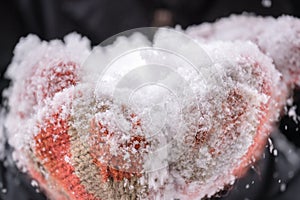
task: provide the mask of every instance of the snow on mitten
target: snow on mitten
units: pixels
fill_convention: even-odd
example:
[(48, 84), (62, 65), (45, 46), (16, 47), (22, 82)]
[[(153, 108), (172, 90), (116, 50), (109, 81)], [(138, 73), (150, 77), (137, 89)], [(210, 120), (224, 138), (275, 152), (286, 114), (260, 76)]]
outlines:
[(230, 41), (237, 40), (244, 40), (242, 41), (250, 40), (258, 45), (261, 51), (272, 58), (276, 67), (283, 75), (283, 81), (291, 87), (295, 84), (299, 85), (300, 69), (300, 20), (297, 18), (289, 16), (282, 16), (277, 18), (269, 17), (263, 17), (247, 15), (231, 15), (230, 17), (221, 19), (213, 23), (205, 23), (187, 28), (186, 33), (191, 36), (202, 41), (226, 40)]
[[(27, 105), (38, 105), (26, 119), (23, 125), (23, 134), (11, 138), (13, 144), (22, 143), (15, 151), (23, 157), (22, 163), (50, 199), (187, 199), (199, 199), (212, 196), (244, 174), (249, 166), (259, 159), (273, 124), (277, 119), (281, 104), (278, 103), (281, 90), (278, 89), (281, 74), (275, 69), (271, 59), (262, 53), (255, 44), (248, 42), (214, 42), (203, 44), (197, 44), (209, 58), (210, 64), (197, 69), (200, 77), (194, 77), (187, 65), (174, 57), (180, 46), (185, 47), (193, 62), (197, 62), (200, 55), (179, 36), (162, 31), (155, 34), (153, 44), (140, 42), (140, 37), (138, 44), (147, 44), (144, 53), (138, 53), (138, 61), (156, 61), (162, 58), (162, 64), (168, 63), (169, 67), (180, 66), (173, 70), (179, 73), (175, 76), (167, 76), (163, 83), (171, 83), (170, 87), (177, 89), (185, 85), (175, 77), (191, 80), (195, 98), (185, 89), (179, 97), (180, 104), (171, 104), (169, 111), (174, 114), (165, 117), (157, 115), (157, 119), (149, 119), (140, 105), (149, 102), (156, 92), (157, 100), (167, 98), (166, 92), (152, 88), (137, 95), (137, 107), (116, 97), (107, 95), (101, 89), (101, 82), (84, 82), (84, 76), (69, 84), (60, 79), (60, 73), (53, 73), (52, 67), (30, 70), (29, 76), (23, 80), (44, 81), (42, 74), (53, 74), (52, 80), (60, 80), (53, 87), (37, 88), (34, 81), (23, 84), (19, 79), (13, 80), (14, 88), (8, 97), (12, 103), (15, 96), (23, 97), (27, 95), (26, 88), (35, 88), (37, 93), (46, 94), (36, 97), (32, 95), (23, 102)], [(127, 46), (131, 43), (138, 46), (135, 39), (122, 38), (123, 42), (109, 47), (108, 51), (100, 51), (103, 57), (117, 55), (123, 45)], [(130, 66), (120, 61), (120, 66), (116, 66), (118, 70), (106, 77), (106, 81), (116, 78)], [(160, 55), (156, 52), (147, 52), (150, 46), (164, 48), (173, 53)], [(158, 135), (152, 127), (153, 120), (166, 120)], [(19, 58), (21, 63), (32, 62), (30, 57)], [(54, 53), (53, 55), (67, 60), (68, 56)], [(151, 78), (149, 74), (140, 73), (142, 78)], [(160, 76), (160, 71), (155, 71), (154, 78)], [(14, 122), (12, 118), (7, 118), (8, 123)], [(8, 134), (15, 134), (8, 128)]]
[[(79, 81), (78, 73), (84, 61), (90, 53), (90, 43), (88, 39), (75, 33), (67, 35), (64, 39), (64, 42), (59, 40), (53, 40), (49, 42), (41, 41), (36, 35), (29, 35), (26, 37), (21, 39), (15, 48), (13, 60), (8, 69), (6, 75), (8, 78), (12, 80), (12, 84), (6, 92), (5, 95), (8, 99), (8, 104), (9, 112), (5, 121), (5, 127), (8, 133), (7, 135), (10, 146), (11, 144), (16, 150), (23, 148), (23, 141), (27, 140), (23, 133), (24, 127), (29, 119), (40, 109), (44, 106), (46, 99), (52, 98), (57, 93), (71, 86), (76, 85)], [(17, 152), (14, 156), (18, 156)]]

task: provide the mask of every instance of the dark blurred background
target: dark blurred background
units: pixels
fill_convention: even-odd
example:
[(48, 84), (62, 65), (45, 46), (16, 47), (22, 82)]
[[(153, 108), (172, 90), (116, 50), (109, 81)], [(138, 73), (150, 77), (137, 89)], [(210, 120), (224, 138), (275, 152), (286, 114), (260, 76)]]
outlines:
[[(300, 17), (300, 0), (294, 0), (178, 0), (1, 0), (0, 5), (0, 71), (1, 75), (0, 84), (0, 92), (9, 85), (9, 81), (4, 79), (3, 75), (13, 55), (13, 50), (20, 37), (33, 33), (45, 40), (60, 38), (70, 32), (75, 31), (91, 39), (93, 45), (98, 44), (110, 36), (129, 29), (148, 26), (173, 26), (179, 24), (184, 28), (190, 25), (214, 21), (218, 18), (228, 16), (233, 13), (239, 14), (244, 12), (248, 12), (263, 15), (280, 16), (286, 14)], [(300, 147), (300, 132), (298, 124), (285, 115), (278, 125), (280, 132), (274, 135), (273, 141), (283, 141), (285, 137), (289, 139), (276, 157), (266, 148), (265, 159), (249, 170), (248, 176), (240, 180), (232, 187), (215, 197), (217, 199), (300, 199), (300, 174), (295, 163), (300, 154), (296, 146)], [(0, 199), (7, 200), (25, 200), (46, 199), (43, 195), (35, 192), (35, 188), (31, 187), (29, 178), (12, 167), (5, 167), (5, 163), (0, 163)], [(297, 87), (294, 92), (295, 105), (299, 105), (300, 99), (299, 91)], [(291, 148), (297, 157), (291, 160)], [(298, 107), (296, 113), (300, 113)]]

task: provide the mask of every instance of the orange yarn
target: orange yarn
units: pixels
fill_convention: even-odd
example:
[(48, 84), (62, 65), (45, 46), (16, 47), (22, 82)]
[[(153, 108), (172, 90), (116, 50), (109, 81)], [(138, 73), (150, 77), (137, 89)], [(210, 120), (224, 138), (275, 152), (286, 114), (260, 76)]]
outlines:
[(88, 194), (85, 189), (83, 185), (81, 185), (80, 180), (75, 174), (74, 168), (71, 164), (66, 161), (66, 158), (71, 158), (70, 147), (70, 138), (68, 134), (68, 125), (67, 120), (62, 119), (58, 116), (61, 110), (52, 115), (50, 119), (45, 119), (44, 124), (41, 128), (40, 132), (36, 135), (34, 139), (36, 143), (36, 147), (35, 150), (37, 158), (39, 159), (43, 166), (52, 177), (56, 179), (59, 188), (61, 187), (62, 192), (67, 192), (72, 199), (81, 200), (92, 200), (96, 199), (92, 194)]

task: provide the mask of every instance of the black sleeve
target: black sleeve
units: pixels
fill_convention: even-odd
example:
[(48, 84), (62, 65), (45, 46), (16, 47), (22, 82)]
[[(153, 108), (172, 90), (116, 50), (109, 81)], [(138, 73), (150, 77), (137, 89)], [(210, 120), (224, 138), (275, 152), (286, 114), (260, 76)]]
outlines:
[(23, 173), (20, 172), (17, 168), (12, 166), (8, 167), (3, 167), (4, 163), (0, 163), (0, 168), (1, 172), (0, 176), (0, 180), (2, 184), (2, 188), (0, 188), (0, 199), (3, 200), (46, 200), (46, 198), (43, 193), (40, 192), (38, 188), (34, 188), (31, 183), (32, 179), (27, 175)]
[(237, 180), (233, 186), (219, 197), (215, 199), (228, 200), (237, 200), (241, 199), (256, 200), (290, 200), (300, 196), (299, 184), (300, 180), (300, 150), (289, 141), (279, 131), (275, 131), (269, 140), (262, 157), (254, 166), (250, 168), (245, 176)]

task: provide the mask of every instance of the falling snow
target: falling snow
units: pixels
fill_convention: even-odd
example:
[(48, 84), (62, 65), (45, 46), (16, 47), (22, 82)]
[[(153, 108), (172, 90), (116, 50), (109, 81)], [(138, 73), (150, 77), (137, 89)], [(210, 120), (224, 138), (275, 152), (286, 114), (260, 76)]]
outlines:
[(285, 192), (286, 190), (286, 184), (282, 183), (281, 185), (280, 183), (280, 190), (281, 192)]
[(31, 186), (34, 187), (38, 187), (39, 185), (37, 181), (36, 180), (32, 180), (31, 182)]
[(262, 0), (261, 2), (262, 6), (268, 8), (272, 6), (272, 1), (270, 0)]

